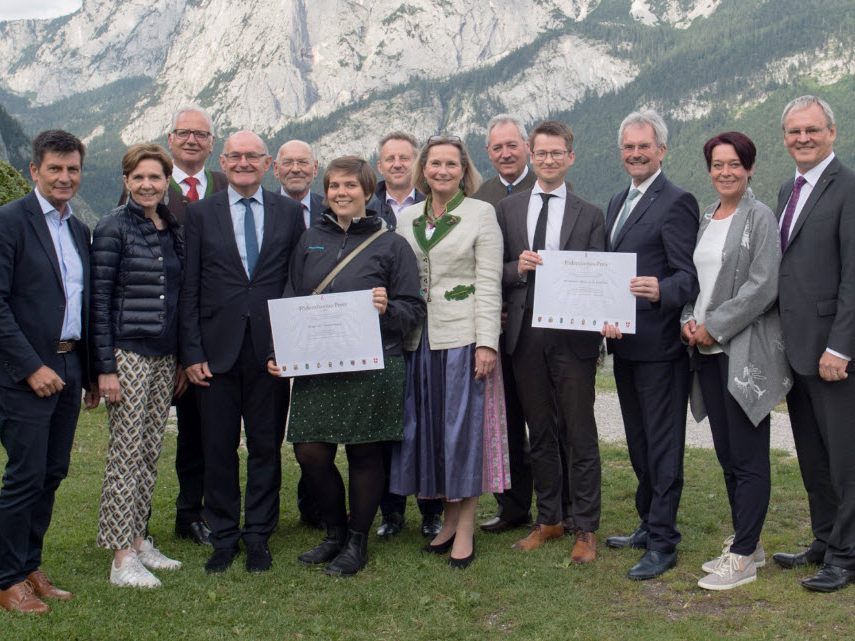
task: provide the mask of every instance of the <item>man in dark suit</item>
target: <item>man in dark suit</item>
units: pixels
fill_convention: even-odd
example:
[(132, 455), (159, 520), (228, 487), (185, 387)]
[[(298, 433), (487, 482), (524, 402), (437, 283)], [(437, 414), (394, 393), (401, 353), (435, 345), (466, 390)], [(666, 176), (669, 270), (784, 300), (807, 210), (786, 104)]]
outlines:
[[(214, 550), (205, 567), (209, 573), (226, 571), (238, 553), (241, 538), (247, 548), (246, 567), (248, 571), (268, 571), (272, 563), (267, 541), (279, 518), (280, 448), (283, 437), (288, 394), (288, 381), (273, 378), (265, 371), (271, 340), (267, 300), (280, 297), (287, 280), (290, 256), (302, 230), (299, 206), (293, 201), (259, 187), (271, 161), (265, 144), (254, 132), (240, 131), (227, 138), (220, 161), (230, 185), (227, 190), (188, 206), (185, 223), (186, 263), (180, 310), (181, 359), (191, 382), (198, 386), (199, 404), (204, 427), (203, 446), (206, 463), (204, 513), (212, 531), (211, 538)], [(242, 417), (244, 422), (248, 460), (243, 529), (240, 524), (241, 503), (238, 453)]]
[[(517, 394), (511, 356), (504, 347), (505, 338), (503, 334), (500, 338), (500, 353), (504, 385), (511, 485), (506, 492), (494, 495), (498, 505), (497, 515), (480, 524), (481, 530), (491, 533), (499, 533), (515, 527), (527, 526), (531, 522), (532, 482), (528, 442), (522, 408)], [(486, 143), (487, 154), (497, 174), (482, 184), (472, 197), (488, 202), (497, 208), (500, 202), (510, 194), (529, 192), (535, 184), (536, 176), (528, 167), (530, 151), (524, 126), (517, 118), (509, 114), (499, 114), (491, 119), (487, 126)]]
[(30, 173), (36, 189), (24, 197), (0, 208), (0, 349), (0, 436), (7, 458), (0, 495), (0, 606), (11, 611), (42, 613), (50, 611), (42, 598), (71, 599), (73, 594), (55, 587), (41, 570), (43, 540), (50, 523), (55, 493), (68, 471), (71, 450), (81, 402), (81, 388), (87, 388), (86, 405), (93, 408), (98, 402), (97, 386), (89, 383), (87, 337), (90, 230), (73, 215), (69, 203), (79, 187), (85, 150), (79, 139), (64, 131), (52, 130), (39, 133), (34, 140)]
[(630, 113), (621, 124), (619, 134), (621, 160), (632, 182), (609, 201), (606, 222), (607, 247), (612, 251), (637, 254), (637, 277), (630, 280), (629, 289), (636, 298), (636, 334), (623, 336), (616, 325), (603, 326), (610, 353), (614, 353), (614, 372), (631, 462), (638, 480), (635, 502), (641, 523), (631, 535), (609, 537), (606, 542), (610, 547), (647, 549), (640, 561), (629, 570), (629, 578), (637, 580), (653, 579), (676, 565), (676, 547), (681, 539), (675, 521), (683, 484), (683, 462), (689, 382), (689, 366), (686, 348), (681, 342), (679, 318), (684, 304), (695, 299), (698, 293), (697, 276), (692, 257), (700, 221), (696, 198), (667, 180), (660, 167), (667, 151), (667, 126), (654, 110)]
[[(224, 173), (207, 169), (206, 164), (212, 152), (215, 139), (212, 120), (207, 112), (198, 106), (189, 105), (181, 108), (175, 113), (167, 140), (169, 150), (173, 160), (173, 171), (164, 201), (171, 213), (183, 225), (187, 204), (226, 189), (228, 183)], [(189, 385), (184, 393), (174, 399), (177, 417), (177, 434), (175, 467), (179, 487), (176, 503), (175, 535), (202, 545), (210, 545), (210, 530), (202, 517), (204, 472), (205, 468), (202, 444), (202, 427), (195, 388)], [(119, 204), (127, 202), (128, 192), (124, 189)]]
[(798, 459), (809, 502), (813, 541), (807, 550), (796, 554), (777, 553), (772, 558), (784, 568), (822, 563), (818, 573), (800, 582), (810, 591), (833, 592), (855, 581), (855, 443), (852, 427), (855, 410), (855, 292), (855, 174), (835, 157), (833, 146), (837, 133), (833, 112), (826, 102), (814, 96), (803, 96), (786, 105), (782, 118), (785, 146), (797, 165), (795, 177), (783, 184), (778, 197), (779, 224), (782, 253), (779, 281), (779, 304), (787, 358), (794, 372), (794, 383), (787, 400)]
[(303, 229), (307, 229), (316, 223), (320, 218), (325, 208), (323, 195), (311, 192), (311, 186), (318, 173), (319, 164), (310, 145), (302, 140), (289, 140), (281, 146), (273, 163), (273, 172), (281, 185), (280, 194), (289, 198), (300, 204), (302, 215)]
[[(538, 250), (587, 251), (604, 251), (603, 212), (571, 193), (564, 180), (575, 159), (572, 133), (569, 127), (557, 121), (543, 121), (531, 132), (530, 144), (537, 181), (532, 190), (507, 197), (499, 203), (497, 213), (504, 240), (503, 287), (507, 304), (504, 349), (511, 355), (515, 372), (525, 374), (516, 378), (517, 391), (529, 430), (531, 465), (538, 510), (537, 521), (529, 534), (513, 546), (523, 550), (535, 550), (548, 540), (564, 536), (564, 516), (572, 518), (576, 540), (571, 556), (575, 562), (586, 563), (595, 560), (596, 545), (595, 531), (599, 528), (601, 471), (594, 408), (594, 383), (601, 336), (595, 332), (559, 330), (532, 327), (535, 267), (543, 262)], [(567, 452), (570, 472), (570, 512), (566, 515), (562, 504), (564, 472), (561, 451)]]
[[(377, 184), (374, 195), (368, 206), (376, 210), (387, 223), (394, 228), (399, 212), (406, 207), (424, 200), (424, 195), (413, 187), (412, 167), (418, 152), (418, 143), (412, 135), (402, 131), (392, 131), (383, 136), (378, 143), (377, 169), (382, 178)], [(380, 505), (382, 521), (377, 530), (378, 537), (387, 538), (400, 534), (405, 522), (406, 497), (388, 492), (390, 467), (393, 447), (390, 443), (384, 450), (385, 490)], [(421, 531), (423, 536), (433, 538), (438, 534), (442, 526), (441, 517), (443, 508), (441, 499), (416, 499), (422, 518)]]

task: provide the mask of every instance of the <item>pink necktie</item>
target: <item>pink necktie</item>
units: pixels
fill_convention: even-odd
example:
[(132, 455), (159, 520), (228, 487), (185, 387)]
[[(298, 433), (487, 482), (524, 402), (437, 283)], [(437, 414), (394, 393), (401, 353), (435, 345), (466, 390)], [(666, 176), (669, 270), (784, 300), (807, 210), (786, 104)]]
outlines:
[(795, 181), (785, 212), (780, 232), (780, 243), (782, 252), (786, 250), (789, 240), (790, 230), (802, 187), (803, 187), (807, 180), (802, 176), (798, 176)]

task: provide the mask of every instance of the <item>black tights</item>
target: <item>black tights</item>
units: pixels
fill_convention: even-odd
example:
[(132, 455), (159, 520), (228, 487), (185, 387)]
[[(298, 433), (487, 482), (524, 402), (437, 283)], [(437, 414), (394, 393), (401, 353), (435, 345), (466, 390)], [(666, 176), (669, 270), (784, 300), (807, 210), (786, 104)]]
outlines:
[(349, 444), (345, 445), (348, 463), (349, 481), (350, 521), (348, 525), (343, 480), (335, 464), (336, 444), (315, 442), (294, 444), (296, 457), (311, 490), (312, 495), (316, 498), (320, 512), (328, 526), (348, 526), (351, 530), (367, 534), (375, 517), (384, 489), (383, 443)]

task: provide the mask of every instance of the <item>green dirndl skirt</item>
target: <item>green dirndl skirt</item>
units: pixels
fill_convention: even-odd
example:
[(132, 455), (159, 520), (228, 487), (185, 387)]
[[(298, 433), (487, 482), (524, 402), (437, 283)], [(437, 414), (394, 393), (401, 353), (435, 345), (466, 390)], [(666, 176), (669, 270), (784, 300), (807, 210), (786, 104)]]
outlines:
[(287, 440), (294, 443), (309, 442), (320, 442), (346, 444), (401, 440), (403, 429), (403, 406), (405, 375), (404, 358), (399, 356), (385, 357), (385, 369), (298, 377), (294, 379), (287, 432)]

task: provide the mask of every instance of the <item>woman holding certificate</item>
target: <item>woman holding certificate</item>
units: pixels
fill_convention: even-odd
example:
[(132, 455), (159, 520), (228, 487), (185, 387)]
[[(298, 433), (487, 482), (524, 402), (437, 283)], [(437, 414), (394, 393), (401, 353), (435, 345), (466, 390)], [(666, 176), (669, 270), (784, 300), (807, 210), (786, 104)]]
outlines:
[(693, 257), (701, 290), (695, 302), (685, 306), (682, 316), (682, 336), (691, 348), (693, 365), (692, 410), (697, 421), (708, 415), (716, 453), (723, 470), (735, 534), (726, 539), (722, 555), (702, 565), (707, 574), (697, 584), (709, 590), (727, 590), (756, 580), (756, 569), (766, 563), (760, 537), (770, 498), (770, 412), (785, 396), (792, 382), (785, 357), (777, 305), (780, 251), (776, 218), (770, 209), (755, 198), (749, 186), (757, 151), (751, 139), (738, 132), (726, 132), (711, 138), (703, 148), (711, 181), (720, 198), (702, 214)]
[[(296, 457), (317, 501), (328, 533), (319, 545), (297, 557), (306, 565), (326, 564), (327, 575), (354, 575), (367, 563), (367, 537), (385, 487), (384, 442), (400, 440), (402, 435), (405, 371), (403, 347), (404, 336), (422, 323), (426, 306), (419, 294), (418, 270), (413, 252), (403, 238), (387, 231), (385, 222), (365, 206), (375, 191), (375, 176), (369, 164), (360, 158), (348, 156), (335, 159), (328, 165), (323, 181), (328, 208), (319, 223), (305, 231), (293, 256), (285, 296), (370, 290), (374, 306), (378, 310), (385, 368), (376, 370), (295, 377), (294, 381), (287, 438), (295, 447)], [(349, 474), (349, 522), (342, 477), (335, 465), (337, 444), (345, 444)], [(271, 360), (268, 364), (269, 373), (279, 376), (281, 369)]]
[(91, 323), (92, 363), (98, 375), (98, 386), (107, 406), (110, 435), (100, 508), (97, 544), (114, 552), (109, 579), (113, 585), (150, 588), (161, 586), (160, 580), (148, 570), (179, 569), (181, 562), (165, 557), (145, 535), (165, 427), (173, 392), (181, 393), (188, 382), (176, 364), (178, 336), (177, 310), (183, 259), (183, 238), (178, 222), (162, 202), (173, 166), (167, 151), (156, 145), (141, 144), (130, 147), (121, 162), (125, 186), (130, 194), (127, 202), (99, 220), (95, 229), (91, 249)]
[(408, 341), (408, 349), (415, 350), (408, 362), (408, 386), (405, 411), (404, 439), (393, 457), (390, 491), (399, 494), (444, 499), (445, 519), (440, 533), (423, 549), (438, 554), (450, 552), (449, 566), (466, 569), (475, 557), (474, 526), (478, 497), (485, 491), (503, 491), (507, 480), (506, 435), (503, 431), (504, 403), (497, 354), (500, 326), (503, 243), (493, 206), (466, 196), (476, 190), (481, 180), (460, 138), (448, 136), (432, 136), (420, 153), (415, 169), (415, 187), (426, 194), (426, 200), (400, 212), (397, 230), (415, 251), (420, 271), (422, 295), (427, 303), (427, 320)]

